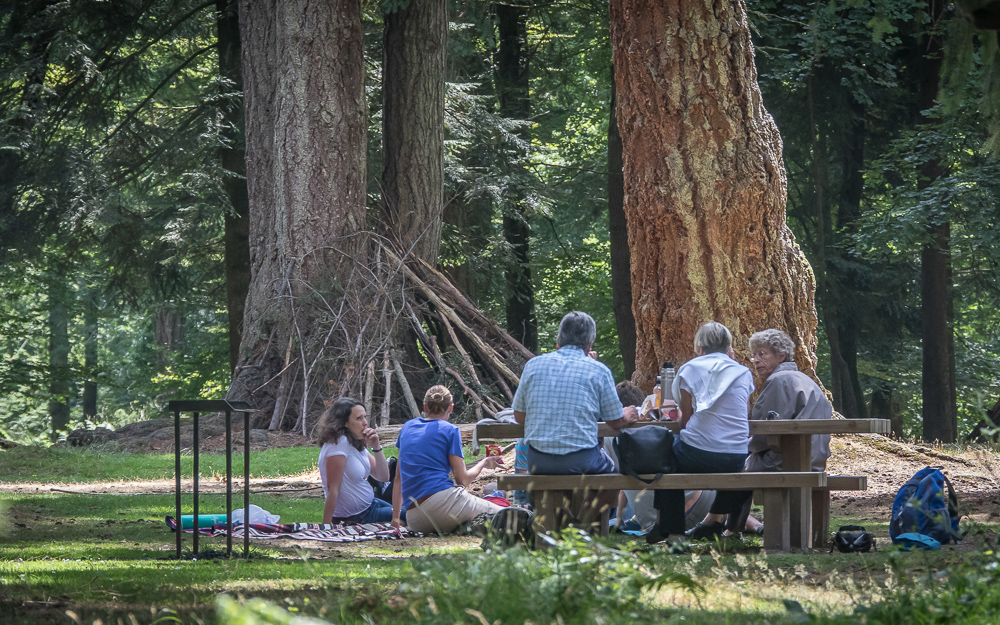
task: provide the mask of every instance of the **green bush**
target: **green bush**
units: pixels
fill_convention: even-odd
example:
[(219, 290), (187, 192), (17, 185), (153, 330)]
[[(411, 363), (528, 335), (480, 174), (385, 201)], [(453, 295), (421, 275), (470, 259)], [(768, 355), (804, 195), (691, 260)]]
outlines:
[[(698, 594), (705, 591), (689, 577), (678, 574), (658, 575), (653, 572), (651, 555), (647, 552), (634, 553), (611, 547), (579, 531), (569, 530), (545, 552), (530, 552), (522, 547), (464, 555), (430, 556), (413, 560), (416, 576), (396, 587), (393, 594), (370, 597), (366, 592), (355, 596), (351, 605), (332, 606), (328, 612), (341, 615), (340, 623), (400, 622), (418, 620), (422, 623), (447, 625), (472, 620), (484, 623), (626, 623), (647, 622), (654, 619), (645, 604), (639, 601), (642, 592), (669, 584), (684, 587)], [(249, 623), (300, 623), (275, 616), (276, 607), (248, 602), (242, 607), (225, 598), (218, 613), (219, 622), (225, 625)]]

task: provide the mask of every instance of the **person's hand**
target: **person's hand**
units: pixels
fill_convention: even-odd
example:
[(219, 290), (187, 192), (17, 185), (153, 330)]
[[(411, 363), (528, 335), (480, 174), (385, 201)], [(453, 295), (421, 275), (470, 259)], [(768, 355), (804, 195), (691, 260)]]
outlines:
[(640, 416), (636, 407), (634, 406), (627, 406), (623, 408), (623, 416), (626, 425), (632, 424), (640, 420)]
[(592, 350), (587, 352), (587, 356), (595, 360), (598, 360), (599, 356), (599, 355), (596, 351), (592, 351)]
[(367, 447), (374, 448), (378, 448), (382, 446), (379, 443), (379, 435), (375, 429), (370, 427), (364, 429), (362, 433), (364, 439), (364, 443)]
[(399, 518), (395, 518), (390, 521), (391, 526), (392, 526), (396, 528), (400, 528), (404, 526)]
[(499, 465), (504, 465), (502, 456), (489, 456), (485, 458), (484, 468), (493, 470), (495, 468)]

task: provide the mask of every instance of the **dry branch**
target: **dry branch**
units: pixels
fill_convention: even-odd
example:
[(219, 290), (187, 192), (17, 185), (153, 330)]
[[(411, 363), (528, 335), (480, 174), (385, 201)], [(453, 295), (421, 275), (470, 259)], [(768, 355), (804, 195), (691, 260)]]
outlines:
[(410, 409), (410, 419), (422, 413), (416, 401), (405, 376), (401, 365), (399, 361), (396, 357), (394, 351), (390, 351), (389, 354), (401, 388), (404, 396)]

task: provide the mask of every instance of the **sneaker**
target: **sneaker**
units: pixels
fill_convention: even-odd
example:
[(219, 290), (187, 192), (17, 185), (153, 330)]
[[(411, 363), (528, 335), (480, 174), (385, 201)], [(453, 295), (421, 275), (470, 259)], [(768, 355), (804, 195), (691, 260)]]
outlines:
[(689, 540), (711, 539), (721, 537), (725, 528), (724, 523), (718, 522), (708, 524), (700, 522), (684, 534)]

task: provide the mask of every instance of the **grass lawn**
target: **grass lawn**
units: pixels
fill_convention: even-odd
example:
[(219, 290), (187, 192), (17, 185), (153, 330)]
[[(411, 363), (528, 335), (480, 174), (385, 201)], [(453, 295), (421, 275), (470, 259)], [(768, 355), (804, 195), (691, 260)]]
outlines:
[[(602, 542), (574, 535), (545, 555), (520, 549), (484, 551), (475, 537), (446, 537), (342, 545), (281, 539), (253, 542), (250, 560), (205, 557), (175, 560), (174, 539), (162, 519), (174, 509), (173, 495), (144, 493), (91, 495), (53, 492), (47, 487), (71, 482), (172, 479), (173, 457), (21, 447), (0, 456), (0, 551), (0, 623), (292, 623), (297, 614), (319, 617), (333, 623), (630, 623), (645, 622), (744, 623), (861, 622), (874, 623), (999, 622), (998, 559), (989, 549), (998, 528), (980, 524), (964, 545), (935, 552), (904, 553), (886, 548), (870, 555), (827, 553), (764, 555), (754, 540), (697, 546), (694, 553), (677, 555), (617, 536)], [(288, 448), (254, 454), (253, 476), (278, 478), (299, 475), (315, 468), (316, 448)], [(288, 521), (316, 520), (323, 500), (280, 494), (257, 494), (252, 501)], [(202, 494), (202, 511), (224, 509), (224, 495)], [(202, 550), (225, 550), (225, 539), (201, 538)], [(12, 484), (45, 484), (35, 492), (13, 492)], [(866, 524), (878, 537), (887, 535), (886, 525)], [(207, 477), (219, 470), (202, 457)], [(835, 517), (833, 526), (853, 521)]]

